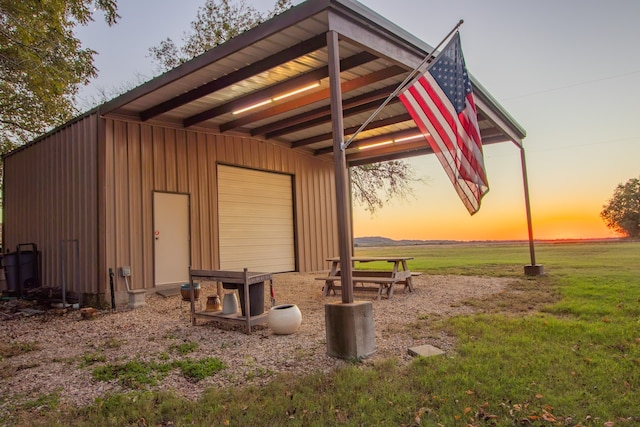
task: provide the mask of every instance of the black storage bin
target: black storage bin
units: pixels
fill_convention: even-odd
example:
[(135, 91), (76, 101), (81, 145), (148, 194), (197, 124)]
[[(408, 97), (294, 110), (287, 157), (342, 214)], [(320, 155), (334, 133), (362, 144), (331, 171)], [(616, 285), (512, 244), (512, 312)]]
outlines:
[[(12, 293), (17, 293), (22, 296), (24, 290), (36, 288), (40, 287), (39, 273), (40, 271), (40, 255), (36, 245), (31, 244), (21, 244), (17, 246), (17, 251), (4, 254), (2, 258), (2, 265), (5, 270), (5, 276), (7, 284), (7, 290)], [(20, 250), (24, 246), (31, 246), (33, 250)]]
[[(262, 314), (264, 311), (264, 282), (260, 282), (249, 285), (250, 311), (250, 316), (256, 316)], [(239, 284), (241, 285), (237, 285), (237, 289), (239, 294), (242, 316), (246, 316), (245, 315), (244, 285)]]

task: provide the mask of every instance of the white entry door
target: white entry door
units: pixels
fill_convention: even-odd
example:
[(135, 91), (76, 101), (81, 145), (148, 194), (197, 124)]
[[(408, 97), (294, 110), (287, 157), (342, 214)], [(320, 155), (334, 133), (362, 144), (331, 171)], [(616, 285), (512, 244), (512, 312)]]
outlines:
[(185, 194), (154, 192), (154, 237), (155, 271), (155, 285), (185, 283), (189, 282), (190, 247), (189, 236), (189, 196)]

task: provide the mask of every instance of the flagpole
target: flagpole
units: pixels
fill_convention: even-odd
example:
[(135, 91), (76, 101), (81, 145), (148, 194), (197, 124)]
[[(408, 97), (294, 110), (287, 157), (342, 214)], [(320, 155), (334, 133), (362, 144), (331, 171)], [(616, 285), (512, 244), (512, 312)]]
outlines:
[(405, 87), (407, 83), (411, 81), (419, 71), (434, 55), (439, 49), (458, 29), (465, 21), (461, 18), (458, 23), (454, 27), (431, 52), (427, 56), (400, 84), (369, 117), (347, 141), (340, 145), (341, 150), (346, 150), (351, 143), (360, 132), (365, 129), (368, 125), (393, 98)]
[(526, 215), (527, 219), (527, 223), (529, 243), (530, 258), (531, 264), (524, 267), (525, 276), (538, 276), (544, 274), (544, 267), (540, 264), (536, 264), (534, 241), (532, 226), (532, 220), (530, 199), (529, 190), (527, 169), (526, 167), (525, 150), (521, 141), (518, 145), (520, 149), (524, 191)]

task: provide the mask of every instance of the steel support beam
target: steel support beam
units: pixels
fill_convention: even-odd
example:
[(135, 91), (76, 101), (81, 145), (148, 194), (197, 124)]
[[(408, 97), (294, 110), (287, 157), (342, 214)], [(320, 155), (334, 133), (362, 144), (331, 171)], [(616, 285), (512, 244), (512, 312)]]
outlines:
[(352, 241), (348, 172), (345, 151), (340, 148), (343, 141), (344, 127), (342, 105), (342, 94), (340, 78), (339, 43), (338, 35), (335, 31), (328, 31), (327, 37), (329, 76), (331, 94), (330, 98), (331, 108), (333, 141), (337, 215), (338, 223), (338, 239), (341, 275), (342, 303), (353, 303), (352, 262)]
[(525, 203), (527, 221), (530, 257), (531, 264), (524, 267), (525, 274), (531, 276), (536, 276), (544, 274), (543, 266), (536, 264), (534, 241), (533, 235), (532, 224), (531, 206), (530, 201), (528, 181), (524, 146), (521, 141), (517, 144), (520, 149), (523, 180)]

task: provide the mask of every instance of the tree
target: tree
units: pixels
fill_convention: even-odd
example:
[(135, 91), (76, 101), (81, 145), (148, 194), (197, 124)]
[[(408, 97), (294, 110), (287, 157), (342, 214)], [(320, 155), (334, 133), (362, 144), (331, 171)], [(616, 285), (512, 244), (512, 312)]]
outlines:
[(413, 195), (410, 183), (420, 180), (414, 177), (414, 171), (408, 163), (403, 161), (394, 160), (355, 167), (351, 168), (351, 178), (353, 199), (371, 213), (374, 213), (378, 208), (382, 208), (384, 204), (394, 198), (406, 199), (408, 195)]
[(630, 238), (636, 238), (640, 237), (640, 179), (634, 178), (628, 180), (625, 184), (619, 184), (614, 191), (613, 197), (609, 200), (608, 204), (604, 205), (600, 215), (608, 227), (618, 233), (626, 236)]
[(191, 22), (191, 31), (183, 35), (182, 46), (178, 47), (172, 39), (167, 38), (158, 45), (149, 49), (150, 57), (158, 64), (160, 71), (167, 71), (248, 30), (284, 11), (292, 6), (292, 0), (276, 0), (273, 10), (265, 14), (259, 11), (242, 0), (235, 2), (231, 0), (206, 0), (205, 5), (197, 10), (196, 20)]
[[(191, 23), (191, 31), (184, 34), (181, 47), (178, 47), (172, 39), (167, 38), (158, 45), (149, 49), (150, 56), (156, 63), (160, 71), (167, 71), (244, 32), (292, 6), (291, 0), (277, 0), (272, 11), (263, 14), (242, 0), (206, 0), (205, 5), (198, 10), (196, 20)], [(395, 197), (405, 198), (412, 193), (409, 183), (415, 181), (411, 167), (407, 162), (399, 160), (351, 168), (352, 187), (354, 200), (365, 207), (371, 214)]]
[(80, 85), (88, 83), (97, 73), (93, 63), (94, 51), (82, 48), (80, 41), (73, 35), (73, 29), (78, 25), (85, 25), (93, 19), (93, 14), (99, 10), (104, 13), (105, 20), (110, 25), (115, 24), (118, 18), (116, 0), (0, 0), (0, 152), (5, 153), (43, 133), (48, 129), (67, 121), (75, 114), (74, 99)]

